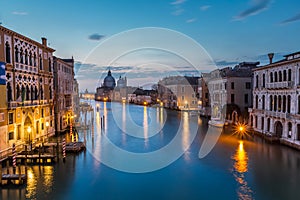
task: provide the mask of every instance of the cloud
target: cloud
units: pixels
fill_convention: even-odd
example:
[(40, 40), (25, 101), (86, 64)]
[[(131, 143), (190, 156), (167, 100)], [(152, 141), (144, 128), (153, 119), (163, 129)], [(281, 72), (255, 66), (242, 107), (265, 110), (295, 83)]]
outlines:
[(15, 15), (20, 15), (25, 16), (23, 15), (28, 15), (28, 13), (26, 12), (13, 11), (12, 14)]
[(97, 33), (93, 34), (88, 37), (88, 39), (98, 41), (105, 37), (104, 35), (101, 35)]
[(201, 12), (202, 11), (205, 11), (209, 9), (210, 7), (211, 9), (211, 5), (204, 5), (200, 7)]
[(187, 0), (176, 0), (170, 3), (172, 5), (178, 5), (182, 4)]
[(182, 14), (184, 11), (184, 9), (176, 9), (176, 10), (172, 12), (172, 15), (178, 16)]
[(271, 0), (252, 0), (251, 3), (253, 4), (252, 7), (249, 8), (242, 12), (236, 16), (235, 15), (234, 20), (242, 20), (250, 16), (256, 15), (265, 10), (268, 8), (271, 2)]
[(282, 25), (286, 24), (298, 21), (300, 20), (300, 13), (298, 13), (298, 14), (281, 22), (280, 24), (284, 24)]
[(186, 19), (186, 23), (191, 23), (196, 21), (198, 19), (194, 18), (192, 18), (187, 20)]
[(182, 5), (185, 1), (186, 3), (186, 0), (176, 0), (170, 3), (171, 4), (174, 11), (173, 10), (172, 15), (178, 16), (182, 14), (184, 11), (183, 7), (182, 9)]

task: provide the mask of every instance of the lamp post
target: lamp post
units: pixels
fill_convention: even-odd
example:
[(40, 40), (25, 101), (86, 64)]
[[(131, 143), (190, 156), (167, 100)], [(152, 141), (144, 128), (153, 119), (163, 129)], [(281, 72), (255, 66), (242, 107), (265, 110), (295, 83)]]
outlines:
[(32, 150), (31, 136), (31, 130), (32, 132), (31, 127), (32, 126), (28, 126), (27, 128), (28, 138), (29, 138), (30, 150)]

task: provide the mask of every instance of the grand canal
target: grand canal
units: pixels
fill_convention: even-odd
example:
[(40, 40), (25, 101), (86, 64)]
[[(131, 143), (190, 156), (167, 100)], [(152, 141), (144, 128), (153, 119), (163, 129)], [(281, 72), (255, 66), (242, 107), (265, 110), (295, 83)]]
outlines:
[[(87, 150), (78, 154), (68, 154), (64, 164), (61, 160), (54, 165), (36, 166), (29, 166), (27, 184), (21, 187), (17, 186), (3, 186), (0, 191), (0, 199), (138, 199), (265, 199), (300, 199), (300, 152), (287, 147), (268, 143), (257, 137), (252, 137), (242, 140), (230, 133), (225, 133), (220, 136), (217, 143), (209, 154), (203, 158), (199, 159), (199, 150), (207, 133), (207, 119), (198, 117), (185, 112), (179, 112), (150, 107), (115, 103), (92, 102), (95, 111), (81, 114), (80, 121), (89, 125), (89, 130), (79, 130), (79, 140), (86, 142)], [(175, 148), (171, 152), (146, 159), (134, 159), (132, 155), (137, 156), (141, 155), (145, 156), (154, 152), (158, 152), (166, 146), (171, 145), (176, 139)], [(179, 152), (184, 153), (177, 159), (164, 156), (166, 155), (175, 156)], [(196, 133), (192, 133), (195, 124), (198, 128)], [(104, 122), (104, 126), (101, 126), (101, 118)], [(181, 132), (177, 138), (178, 130)], [(120, 153), (116, 149), (121, 149)], [(168, 163), (163, 161), (173, 161)]]

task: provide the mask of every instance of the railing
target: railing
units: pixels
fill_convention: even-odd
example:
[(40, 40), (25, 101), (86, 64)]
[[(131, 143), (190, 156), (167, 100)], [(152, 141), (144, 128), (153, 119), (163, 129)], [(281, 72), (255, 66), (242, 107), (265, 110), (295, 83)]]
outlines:
[(37, 67), (29, 65), (18, 63), (16, 63), (15, 66), (16, 69), (19, 69), (31, 72), (37, 72)]
[[(6, 158), (7, 158), (7, 157), (12, 155), (12, 147), (11, 147), (4, 149), (0, 151), (0, 160), (2, 160)], [(15, 147), (16, 151), (16, 153), (20, 152), (24, 149), (24, 145), (26, 144), (23, 143), (19, 143), (21, 144), (17, 144)]]
[(280, 82), (266, 83), (266, 88), (270, 89), (289, 88), (293, 87), (293, 81), (283, 81), (285, 82)]
[(269, 116), (280, 118), (285, 118), (285, 120), (288, 116), (288, 113), (284, 113), (272, 111), (265, 111), (265, 114)]
[(25, 106), (32, 106), (39, 105), (39, 100), (34, 100), (32, 101), (31, 100), (22, 102), (16, 101), (12, 101), (8, 102), (8, 106), (9, 108), (13, 108)]

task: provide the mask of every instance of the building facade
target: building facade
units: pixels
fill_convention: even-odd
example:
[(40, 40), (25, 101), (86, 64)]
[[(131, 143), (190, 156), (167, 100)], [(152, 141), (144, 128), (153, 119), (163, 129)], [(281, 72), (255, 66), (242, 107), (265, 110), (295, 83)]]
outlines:
[(198, 110), (198, 83), (199, 77), (176, 76), (170, 76), (172, 77), (168, 77), (164, 78), (158, 82), (158, 101), (160, 101), (164, 107), (173, 109), (186, 110)]
[(273, 63), (272, 60), (273, 54), (269, 54), (270, 64), (261, 67), (254, 70), (253, 97), (253, 108), (249, 108), (250, 114), (250, 118), (249, 123), (253, 130), (268, 136), (274, 136), (281, 139), (281, 141), (294, 144), (299, 143), (300, 139), (300, 64), (300, 52), (291, 54), (287, 55), (286, 54), (285, 59)]
[(5, 85), (1, 84), (0, 119), (0, 133), (1, 149), (9, 147), (13, 144), (34, 143), (45, 139), (54, 134), (54, 115), (53, 100), (54, 96), (53, 73), (53, 53), (55, 50), (47, 46), (47, 42), (46, 38), (42, 38), (42, 43), (37, 42), (23, 35), (17, 33), (0, 25), (0, 62), (5, 63)]
[(244, 121), (248, 119), (248, 108), (252, 106), (252, 69), (256, 68), (259, 62), (242, 62), (232, 68), (230, 67), (215, 70), (210, 73), (210, 75), (205, 77), (203, 81), (207, 82), (209, 93), (209, 98), (211, 106), (211, 114), (212, 118), (219, 120), (226, 120), (234, 123), (238, 121)]
[(55, 107), (54, 111), (55, 121), (55, 129), (57, 134), (61, 133), (67, 130), (68, 122), (67, 120), (74, 116), (73, 105), (74, 86), (73, 81), (74, 83), (74, 59), (63, 59), (54, 57), (54, 72), (55, 94)]

